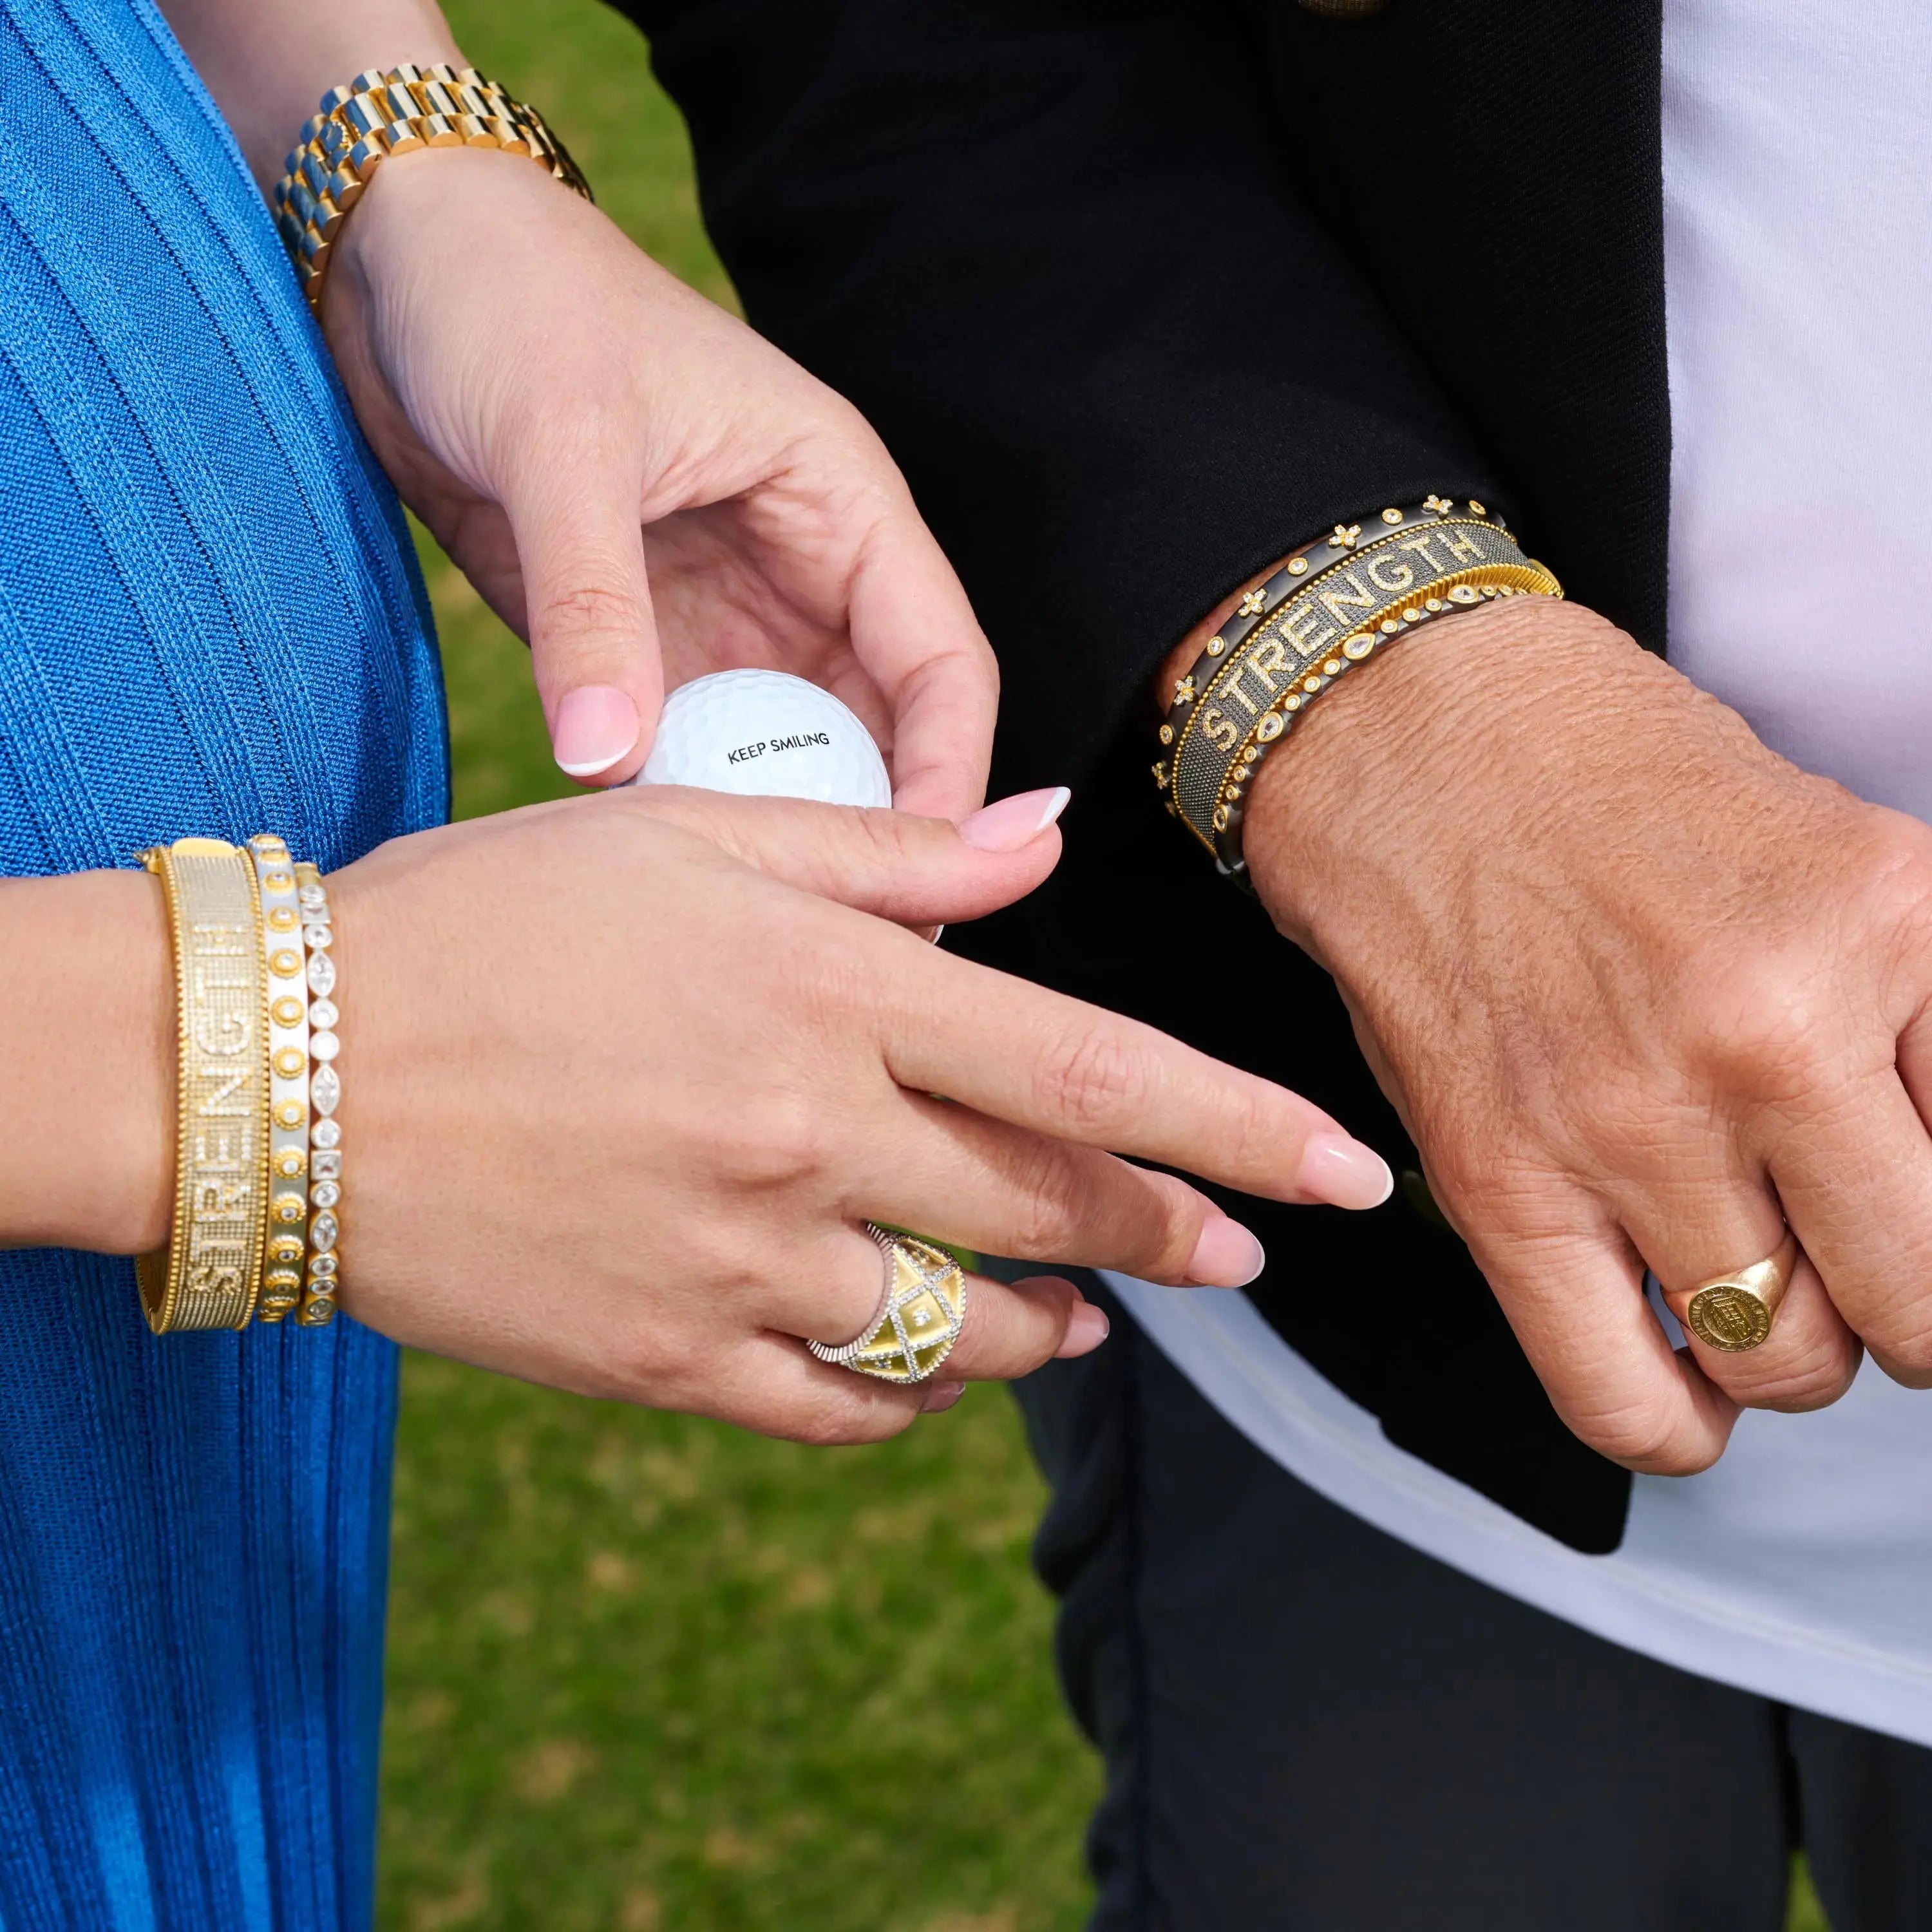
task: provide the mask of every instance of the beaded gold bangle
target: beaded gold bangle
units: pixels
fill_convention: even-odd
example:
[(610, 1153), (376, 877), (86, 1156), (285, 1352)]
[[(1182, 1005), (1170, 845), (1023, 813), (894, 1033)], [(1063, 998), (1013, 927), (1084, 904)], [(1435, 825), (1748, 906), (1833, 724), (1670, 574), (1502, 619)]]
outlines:
[(138, 1261), (137, 1274), (146, 1318), (155, 1334), (248, 1326), (260, 1291), (268, 1178), (267, 980), (256, 872), (246, 854), (224, 842), (190, 838), (142, 853), (141, 862), (160, 880), (169, 926), (178, 1000), (177, 1158), (174, 1218), (167, 1250)]
[(310, 1110), (307, 1274), (296, 1319), (304, 1327), (324, 1326), (334, 1318), (340, 1280), (339, 1244), (342, 1166), (341, 1134), (335, 1115), (340, 1100), (338, 980), (326, 889), (317, 867), (304, 862), (295, 867), (310, 993), (308, 1050), (310, 1062), (308, 1096)]
[(582, 173), (539, 115), (474, 70), (440, 64), (367, 70), (322, 96), (318, 112), (304, 126), (270, 198), (278, 227), (313, 310), (320, 308), (332, 248), (345, 218), (386, 160), (426, 148), (472, 146), (525, 156), (542, 165), (553, 178), (587, 200), (595, 199)]
[(268, 983), (268, 1104), (269, 1168), (263, 1277), (256, 1313), (263, 1322), (278, 1323), (296, 1308), (300, 1299), (308, 1211), (306, 1194), (308, 1163), (309, 1006), (292, 860), (284, 841), (274, 834), (251, 838), (248, 845), (257, 873)]
[(1246, 884), (1241, 835), (1246, 794), (1265, 758), (1322, 691), (1381, 646), (1436, 619), (1516, 595), (1563, 596), (1555, 576), (1523, 554), (1505, 525), (1473, 500), (1465, 507), (1433, 494), (1418, 507), (1384, 509), (1374, 525), (1336, 525), (1328, 538), (1307, 547), (1243, 598), (1235, 614), (1179, 681), (1160, 734), (1164, 754), (1153, 770), (1170, 810), (1215, 856), (1222, 871)]

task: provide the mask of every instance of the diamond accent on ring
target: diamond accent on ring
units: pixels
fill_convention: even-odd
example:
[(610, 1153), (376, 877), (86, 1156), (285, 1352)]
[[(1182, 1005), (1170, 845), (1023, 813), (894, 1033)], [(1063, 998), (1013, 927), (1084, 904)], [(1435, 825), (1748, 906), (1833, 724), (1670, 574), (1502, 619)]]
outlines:
[(966, 1305), (966, 1279), (958, 1264), (946, 1251), (915, 1237), (892, 1235), (868, 1223), (868, 1228), (886, 1258), (886, 1292), (879, 1312), (856, 1340), (836, 1348), (813, 1340), (808, 1346), (820, 1360), (850, 1367), (855, 1371), (902, 1385), (922, 1382), (938, 1370), (962, 1330)]

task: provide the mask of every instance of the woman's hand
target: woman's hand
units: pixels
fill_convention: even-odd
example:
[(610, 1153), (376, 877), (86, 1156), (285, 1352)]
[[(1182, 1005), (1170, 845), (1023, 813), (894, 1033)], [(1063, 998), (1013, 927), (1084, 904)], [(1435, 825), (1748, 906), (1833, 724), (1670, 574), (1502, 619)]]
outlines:
[[(920, 1408), (922, 1396), (814, 1361), (798, 1337), (842, 1342), (863, 1330), (880, 1298), (881, 1261), (862, 1226), (870, 1218), (980, 1251), (1130, 1271), (1162, 1282), (1238, 1285), (1261, 1266), (1254, 1238), (1178, 1178), (1127, 1165), (1105, 1149), (1138, 1154), (1280, 1200), (1380, 1198), (1387, 1170), (1310, 1104), (1141, 1026), (942, 953), (902, 928), (980, 915), (1028, 891), (1052, 868), (1060, 842), (1025, 807), (954, 826), (930, 818), (650, 788), (536, 808), (397, 840), (331, 880), (344, 992), (344, 1309), (411, 1344), (583, 1393), (710, 1414), (788, 1437), (850, 1442), (894, 1433)], [(1097, 1343), (1105, 1324), (1064, 1282), (1008, 1287), (977, 1280), (948, 1376), (1006, 1378)], [(1354, 1187), (1304, 1185), (1354, 1160)]]
[(558, 761), (573, 777), (606, 784), (630, 777), (644, 760), (665, 687), (719, 669), (753, 664), (790, 670), (838, 693), (886, 748), (902, 808), (957, 820), (982, 796), (998, 692), (994, 662), (962, 592), (883, 445), (854, 409), (740, 322), (655, 266), (604, 216), (523, 158), (454, 148), (413, 155), (380, 170), (338, 242), (325, 302), (325, 328), (365, 432), (400, 493), (499, 614), (527, 639)]

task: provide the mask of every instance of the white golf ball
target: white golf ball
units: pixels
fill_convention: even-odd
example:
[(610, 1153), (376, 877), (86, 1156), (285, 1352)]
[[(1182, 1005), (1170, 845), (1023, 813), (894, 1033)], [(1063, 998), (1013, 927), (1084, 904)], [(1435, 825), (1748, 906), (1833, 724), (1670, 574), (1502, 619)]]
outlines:
[(878, 746), (858, 717), (831, 694), (804, 680), (773, 670), (743, 668), (700, 677), (671, 692), (665, 702), (652, 749), (634, 783), (680, 784), (734, 794), (794, 797), (843, 805), (884, 808), (891, 803), (890, 779)]

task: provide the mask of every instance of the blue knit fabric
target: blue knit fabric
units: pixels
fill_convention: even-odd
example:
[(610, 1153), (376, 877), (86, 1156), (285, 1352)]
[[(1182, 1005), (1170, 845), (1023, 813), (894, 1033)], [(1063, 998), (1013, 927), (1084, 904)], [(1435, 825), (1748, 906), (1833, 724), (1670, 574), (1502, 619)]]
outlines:
[[(179, 836), (279, 830), (326, 868), (446, 814), (447, 781), (441, 697), (430, 624), (401, 516), (350, 416), (263, 208), (222, 123), (160, 20), (142, 0), (0, 0), (0, 872), (35, 874), (128, 864), (140, 846)], [(369, 1923), (395, 1361), (390, 1346), (352, 1324), (153, 1339), (141, 1320), (128, 1264), (66, 1252), (0, 1256), (0, 1929), (150, 1932), (360, 1928)]]

